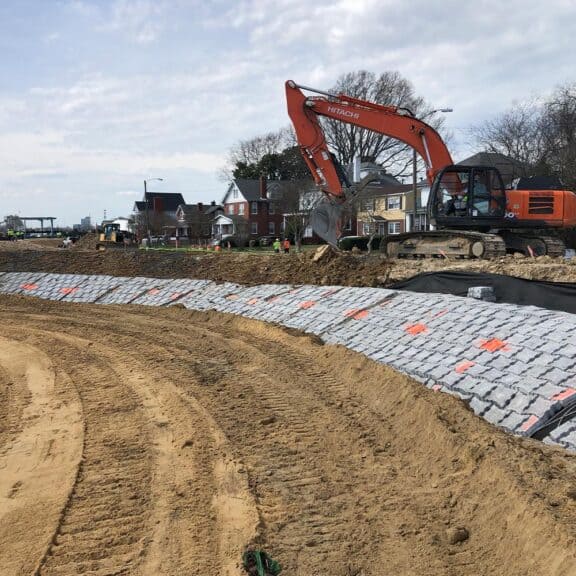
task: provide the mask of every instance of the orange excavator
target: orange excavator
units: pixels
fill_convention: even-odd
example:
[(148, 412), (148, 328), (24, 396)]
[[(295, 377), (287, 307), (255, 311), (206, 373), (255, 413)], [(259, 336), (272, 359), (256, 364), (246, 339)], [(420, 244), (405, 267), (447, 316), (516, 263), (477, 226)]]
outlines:
[[(521, 179), (515, 189), (505, 188), (501, 174), (496, 167), (455, 165), (443, 140), (435, 129), (416, 117), (408, 109), (377, 104), (341, 94), (332, 94), (287, 81), (285, 85), (288, 109), (302, 154), (316, 183), (324, 193), (324, 197), (312, 214), (311, 224), (316, 233), (332, 245), (337, 245), (342, 220), (357, 198), (359, 187), (349, 182), (344, 171), (328, 148), (319, 117), (330, 118), (395, 138), (412, 147), (424, 161), (430, 188), (427, 210), (431, 231), (411, 232), (385, 237), (381, 243), (381, 251), (391, 257), (453, 256), (467, 258), (491, 258), (504, 255), (508, 252), (521, 252), (527, 255), (562, 256), (566, 250), (561, 233), (576, 228), (576, 194), (560, 187), (558, 182), (532, 178)], [(314, 96), (306, 96), (303, 91), (312, 92)]]

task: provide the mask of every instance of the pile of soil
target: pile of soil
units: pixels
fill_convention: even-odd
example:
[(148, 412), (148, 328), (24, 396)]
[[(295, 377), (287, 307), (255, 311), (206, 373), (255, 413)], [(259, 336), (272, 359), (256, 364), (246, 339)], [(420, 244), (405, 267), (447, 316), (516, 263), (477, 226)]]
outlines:
[(69, 250), (96, 250), (96, 246), (98, 242), (98, 235), (94, 232), (90, 232), (85, 234), (77, 240), (74, 244), (70, 246)]
[(5, 252), (10, 252), (31, 251), (29, 250), (40, 251), (46, 250), (49, 251), (54, 251), (58, 250), (58, 246), (62, 243), (62, 239), (51, 238), (47, 239), (36, 238), (34, 239), (26, 239), (14, 241), (0, 241), (0, 251)]
[(5, 296), (0, 298), (0, 495), (0, 573), (56, 575), (89, 574), (242, 576), (239, 560), (247, 544), (263, 548), (283, 565), (283, 574), (294, 576), (375, 576), (392, 575), (479, 576), (573, 576), (576, 571), (576, 457), (532, 440), (509, 436), (474, 415), (462, 401), (427, 389), (389, 368), (343, 348), (320, 344), (316, 339), (244, 318), (178, 309), (81, 305)]
[[(377, 255), (371, 256), (332, 252), (319, 261), (314, 261), (314, 252), (285, 255), (234, 252), (212, 253), (127, 250), (100, 252), (80, 248), (55, 252), (42, 250), (10, 251), (0, 252), (0, 271), (43, 272), (89, 274), (104, 274), (120, 276), (143, 276), (165, 278), (192, 278), (207, 279), (220, 282), (227, 281), (248, 285), (275, 283), (362, 286), (386, 286), (424, 272), (447, 270), (486, 272), (509, 275), (528, 279), (564, 282), (576, 282), (576, 259), (551, 258), (547, 256), (531, 258), (506, 257), (491, 261), (430, 259), (422, 260), (386, 260)], [(93, 241), (86, 237), (86, 244)]]

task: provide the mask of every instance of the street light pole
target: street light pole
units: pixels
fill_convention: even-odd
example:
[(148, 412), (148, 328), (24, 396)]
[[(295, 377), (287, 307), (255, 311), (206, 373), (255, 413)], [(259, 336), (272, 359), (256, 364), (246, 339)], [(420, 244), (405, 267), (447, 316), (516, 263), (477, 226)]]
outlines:
[[(418, 211), (417, 198), (417, 161), (418, 161), (416, 149), (413, 149), (413, 157), (412, 162), (413, 166), (412, 183), (413, 205), (413, 214), (412, 231), (416, 231), (417, 211)], [(440, 112), (445, 113), (451, 112), (454, 110), (451, 108), (441, 108), (430, 111), (419, 120), (423, 120), (433, 114)]]
[(151, 239), (150, 229), (149, 210), (148, 200), (146, 196), (147, 194), (147, 182), (152, 181), (163, 181), (163, 178), (151, 178), (144, 181), (144, 191), (145, 213), (145, 223), (147, 234), (147, 247), (151, 246), (150, 245)]

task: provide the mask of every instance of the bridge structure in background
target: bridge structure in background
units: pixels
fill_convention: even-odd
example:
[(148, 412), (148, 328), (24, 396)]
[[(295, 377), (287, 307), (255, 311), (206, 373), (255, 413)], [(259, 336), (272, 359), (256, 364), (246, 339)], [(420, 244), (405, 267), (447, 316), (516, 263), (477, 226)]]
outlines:
[[(25, 233), (32, 232), (38, 232), (42, 235), (48, 235), (52, 236), (55, 232), (54, 223), (57, 217), (38, 216), (40, 217), (20, 217), (20, 219), (24, 225), (24, 229)], [(40, 223), (40, 230), (36, 229), (31, 230), (26, 223), (30, 221), (34, 222), (39, 221)], [(45, 229), (44, 225), (45, 220), (49, 222), (49, 228)]]

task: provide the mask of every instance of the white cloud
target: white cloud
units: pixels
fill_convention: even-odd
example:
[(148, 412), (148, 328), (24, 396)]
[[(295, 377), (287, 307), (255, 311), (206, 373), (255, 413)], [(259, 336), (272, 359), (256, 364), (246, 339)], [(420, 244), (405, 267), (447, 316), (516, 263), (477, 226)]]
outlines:
[(101, 28), (107, 29), (125, 34), (128, 38), (137, 43), (141, 44), (145, 44), (153, 42), (159, 37), (163, 30), (164, 26), (162, 19), (162, 2), (146, 0), (115, 0), (111, 8), (110, 21)]

